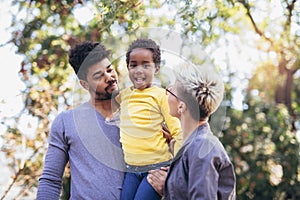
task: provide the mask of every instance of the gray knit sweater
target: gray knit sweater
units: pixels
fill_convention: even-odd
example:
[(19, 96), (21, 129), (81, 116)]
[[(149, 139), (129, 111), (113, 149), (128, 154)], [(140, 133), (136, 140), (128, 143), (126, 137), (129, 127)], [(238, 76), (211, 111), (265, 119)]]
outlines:
[(88, 103), (84, 103), (79, 107), (60, 113), (53, 122), (51, 126), (51, 130), (49, 140), (49, 144), (45, 160), (43, 172), (39, 180), (37, 196), (37, 200), (46, 199), (59, 199), (61, 188), (62, 179), (67, 162), (70, 162), (71, 182), (71, 199), (119, 199), (124, 175), (123, 171), (124, 167), (123, 155), (119, 139), (119, 127), (106, 123), (104, 118)]

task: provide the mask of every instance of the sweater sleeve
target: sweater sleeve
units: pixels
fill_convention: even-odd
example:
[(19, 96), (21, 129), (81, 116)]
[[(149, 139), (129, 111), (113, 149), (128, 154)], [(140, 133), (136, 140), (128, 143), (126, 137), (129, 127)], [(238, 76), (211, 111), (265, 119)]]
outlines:
[[(188, 196), (189, 199), (198, 199), (196, 200), (205, 199), (235, 199), (235, 178), (232, 165), (221, 144), (218, 141), (215, 143), (207, 140), (200, 146), (194, 146), (189, 149), (193, 149), (189, 154), (188, 164), (189, 168), (188, 179), (188, 183), (189, 187)], [(202, 150), (206, 150), (206, 152), (199, 152)], [(213, 147), (208, 147), (213, 144)]]
[(182, 130), (181, 128), (179, 119), (176, 118), (171, 116), (169, 112), (169, 107), (167, 97), (167, 95), (162, 95), (161, 98), (160, 106), (161, 112), (164, 118), (166, 124), (173, 138), (175, 138), (176, 141), (174, 145), (174, 155), (176, 155), (176, 154), (182, 145)]
[(188, 164), (189, 168), (188, 173), (188, 199), (194, 200), (217, 199), (218, 183), (219, 174), (215, 168), (213, 159), (211, 161), (209, 156), (203, 156), (205, 157), (200, 156), (197, 152), (199, 150), (195, 150), (189, 153)]
[(37, 200), (55, 199), (59, 200), (62, 183), (62, 179), (64, 172), (66, 164), (68, 161), (68, 147), (67, 142), (64, 135), (64, 130), (62, 114), (54, 120), (51, 129), (49, 139), (49, 144), (44, 163), (44, 168), (41, 176), (39, 180), (37, 195)]

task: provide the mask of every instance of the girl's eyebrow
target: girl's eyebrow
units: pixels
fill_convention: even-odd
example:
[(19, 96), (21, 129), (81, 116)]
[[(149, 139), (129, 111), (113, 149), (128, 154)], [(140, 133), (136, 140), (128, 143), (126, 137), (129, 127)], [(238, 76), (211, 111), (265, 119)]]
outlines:
[[(143, 60), (142, 63), (155, 63), (153, 61)], [(133, 60), (131, 61), (129, 62), (131, 63), (137, 63), (137, 61)]]

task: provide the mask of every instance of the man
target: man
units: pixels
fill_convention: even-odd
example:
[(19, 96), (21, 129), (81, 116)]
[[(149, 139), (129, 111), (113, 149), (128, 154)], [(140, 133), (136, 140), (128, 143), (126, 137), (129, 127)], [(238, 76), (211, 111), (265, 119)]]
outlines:
[[(71, 184), (70, 199), (119, 199), (124, 175), (124, 167), (123, 156), (119, 139), (119, 128), (111, 123), (107, 123), (107, 119), (111, 119), (116, 109), (114, 108), (111, 100), (113, 92), (118, 91), (117, 81), (118, 77), (108, 58), (110, 52), (101, 44), (87, 41), (75, 46), (69, 53), (69, 61), (79, 79), (81, 86), (88, 91), (90, 97), (89, 101), (73, 109), (60, 113), (52, 123), (49, 140), (49, 145), (45, 159), (43, 172), (40, 178), (37, 195), (37, 200), (46, 199), (59, 199), (64, 171), (66, 164), (70, 162)], [(155, 184), (152, 185), (155, 189)]]

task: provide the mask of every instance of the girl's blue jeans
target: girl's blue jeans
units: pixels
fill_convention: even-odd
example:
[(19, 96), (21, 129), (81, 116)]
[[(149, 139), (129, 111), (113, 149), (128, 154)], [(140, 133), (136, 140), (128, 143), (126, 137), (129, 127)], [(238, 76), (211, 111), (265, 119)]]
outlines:
[(157, 193), (149, 183), (147, 179), (148, 172), (138, 172), (130, 173), (132, 172), (127, 172), (126, 171), (121, 194), (121, 200), (160, 200), (161, 196)]

